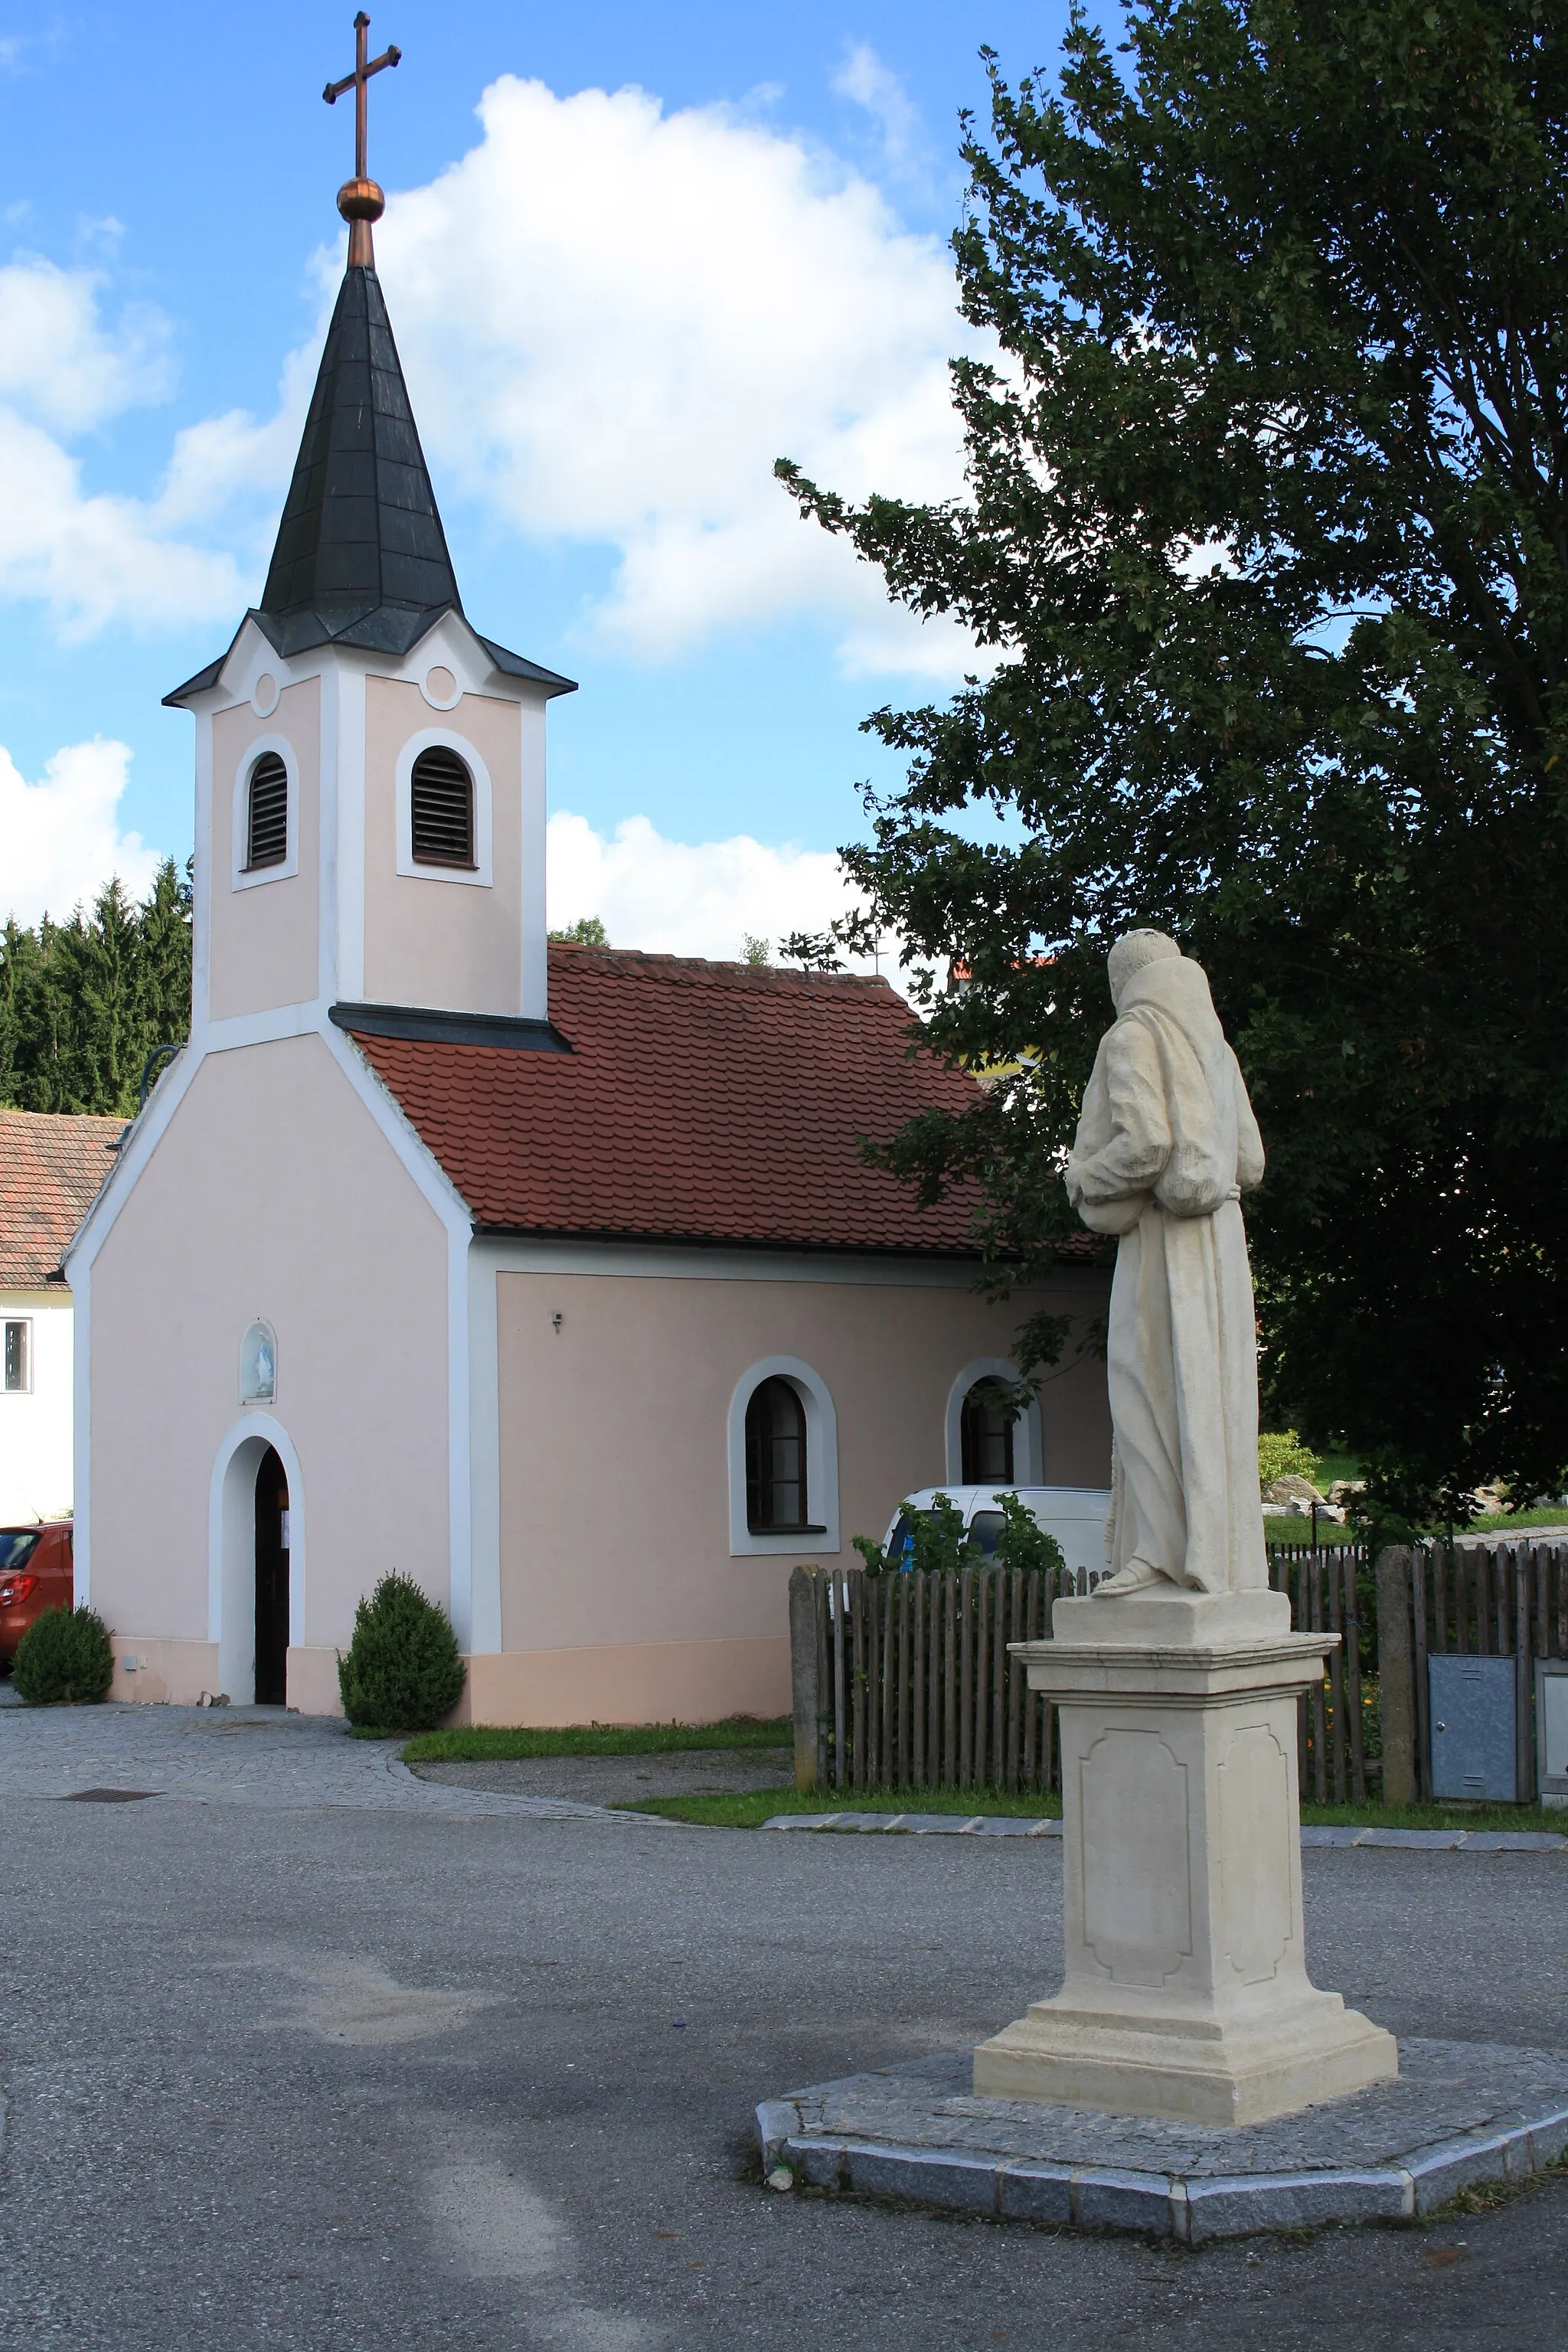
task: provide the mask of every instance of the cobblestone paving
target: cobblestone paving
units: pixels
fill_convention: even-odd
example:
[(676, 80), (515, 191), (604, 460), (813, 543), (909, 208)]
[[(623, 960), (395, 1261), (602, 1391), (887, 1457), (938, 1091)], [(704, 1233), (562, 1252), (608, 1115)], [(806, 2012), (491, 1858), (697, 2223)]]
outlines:
[(66, 1798), (90, 1788), (130, 1790), (210, 1803), (289, 1810), (329, 1806), (460, 1815), (575, 1818), (632, 1829), (665, 1827), (653, 1817), (618, 1813), (599, 1806), (546, 1795), (503, 1794), (416, 1778), (397, 1758), (398, 1741), (354, 1740), (339, 1719), (307, 1717), (275, 1709), (236, 1707), (216, 1709), (130, 1705), (31, 1709), (16, 1704), (7, 1685), (0, 1710), (0, 1793)]

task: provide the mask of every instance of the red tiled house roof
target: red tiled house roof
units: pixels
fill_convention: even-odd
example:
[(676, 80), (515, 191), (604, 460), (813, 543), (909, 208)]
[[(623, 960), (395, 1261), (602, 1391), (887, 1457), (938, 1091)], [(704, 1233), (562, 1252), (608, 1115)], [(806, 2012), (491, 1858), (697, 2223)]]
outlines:
[(922, 1211), (905, 1184), (859, 1160), (858, 1138), (887, 1139), (920, 1110), (935, 1106), (959, 1110), (974, 1098), (973, 1081), (923, 1052), (909, 1055), (910, 1012), (885, 982), (552, 944), (550, 950), (550, 1019), (574, 1049), (567, 1054), (354, 1033), (356, 1043), (469, 1206), (481, 1230), (971, 1256), (973, 1195), (965, 1191)]
[(77, 1229), (113, 1165), (111, 1148), (125, 1130), (125, 1119), (85, 1115), (50, 1115), (0, 1108), (0, 1289), (40, 1288), (57, 1271)]

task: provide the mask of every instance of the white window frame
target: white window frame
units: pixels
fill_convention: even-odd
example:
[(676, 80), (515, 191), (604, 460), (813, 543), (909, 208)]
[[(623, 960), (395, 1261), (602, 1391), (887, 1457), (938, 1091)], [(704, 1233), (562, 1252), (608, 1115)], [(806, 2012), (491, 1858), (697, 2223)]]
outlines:
[[(252, 739), (240, 761), (234, 782), (231, 834), (231, 887), (237, 891), (294, 877), (299, 872), (300, 797), (298, 760), (292, 744), (282, 735), (269, 732)], [(258, 760), (269, 751), (282, 758), (287, 775), (287, 855), (281, 862), (247, 871), (249, 832), (249, 778)]]
[[(35, 1375), (35, 1338), (34, 1318), (29, 1315), (5, 1313), (0, 1319), (7, 1328), (14, 1323), (25, 1327), (24, 1355), (25, 1380), (18, 1388), (0, 1387), (0, 1396), (29, 1396), (34, 1393)], [(0, 1347), (0, 1379), (4, 1378), (4, 1349)]]
[[(420, 730), (406, 740), (398, 758), (395, 784), (396, 874), (427, 882), (492, 887), (493, 793), (489, 769), (476, 747), (454, 729), (445, 726)], [(413, 856), (411, 790), (413, 766), (421, 753), (432, 748), (450, 749), (465, 761), (472, 778), (474, 866), (468, 868), (416, 862)]]
[[(989, 1379), (1015, 1385), (1021, 1377), (1018, 1366), (1007, 1359), (985, 1358), (973, 1360), (957, 1376), (950, 1391), (945, 1418), (944, 1448), (948, 1486), (963, 1485), (962, 1413), (964, 1402), (973, 1386)], [(1038, 1391), (1014, 1423), (1015, 1486), (1044, 1486), (1043, 1433)]]
[[(730, 1404), (727, 1427), (731, 1557), (837, 1553), (840, 1549), (837, 1419), (832, 1398), (826, 1383), (812, 1367), (793, 1357), (773, 1355), (751, 1365), (736, 1384)], [(752, 1396), (765, 1381), (777, 1377), (788, 1381), (802, 1401), (806, 1428), (806, 1512), (813, 1532), (752, 1531), (747, 1516), (746, 1414)]]

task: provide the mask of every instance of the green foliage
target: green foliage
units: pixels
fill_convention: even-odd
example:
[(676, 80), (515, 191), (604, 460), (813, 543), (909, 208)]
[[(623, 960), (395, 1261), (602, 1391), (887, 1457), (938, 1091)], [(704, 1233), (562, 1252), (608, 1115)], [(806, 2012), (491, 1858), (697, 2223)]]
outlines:
[[(1125, 926), (1160, 924), (1205, 964), (1259, 1113), (1270, 1171), (1249, 1213), (1269, 1415), (1355, 1449), (1381, 1507), (1423, 1515), (1499, 1476), (1529, 1494), (1562, 1486), (1568, 1447), (1567, 965), (1556, 940), (1568, 872), (1568, 550), (1562, 459), (1568, 426), (1568, 22), (1544, 0), (1131, 0), (1122, 52), (1078, 9), (1057, 85), (992, 76), (991, 137), (969, 131), (970, 205), (955, 243), (964, 313), (1006, 356), (953, 366), (970, 474), (965, 499), (926, 509), (876, 497), (858, 508), (779, 466), (804, 510), (847, 538), (913, 611), (952, 614), (987, 650), (986, 670), (944, 707), (878, 711), (867, 724), (910, 770), (844, 862), (879, 919), (926, 963), (931, 1043), (957, 1063), (1024, 1066), (960, 1116), (928, 1113), (880, 1154), (930, 1195), (963, 1178), (982, 1182), (980, 1233), (1001, 1277), (1044, 1274), (1071, 1222), (1057, 1171), (1109, 1007), (1103, 953)], [(938, 989), (941, 958), (968, 968), (963, 992)]]
[(1065, 1568), (1065, 1559), (1058, 1540), (1041, 1527), (1015, 1493), (1004, 1493), (997, 1496), (1005, 1523), (996, 1545), (995, 1564), (1003, 1570), (1027, 1572), (1038, 1570), (1049, 1577)]
[(1321, 1465), (1319, 1457), (1302, 1444), (1296, 1430), (1292, 1429), (1281, 1433), (1259, 1434), (1258, 1442), (1260, 1486), (1265, 1489), (1278, 1478), (1288, 1475), (1299, 1475), (1316, 1486)]
[(949, 1572), (981, 1563), (981, 1553), (967, 1538), (963, 1513), (945, 1494), (937, 1493), (929, 1509), (916, 1509), (906, 1504), (902, 1515), (908, 1524), (910, 1547), (907, 1553), (900, 1538), (898, 1549), (886, 1551), (872, 1538), (858, 1536), (852, 1540), (870, 1574), (901, 1570)]
[(89, 917), (79, 907), (68, 923), (44, 916), (36, 932), (9, 919), (0, 933), (0, 1105), (35, 1111), (128, 1116), (135, 1111), (146, 1056), (160, 1044), (184, 1042), (189, 1028), (191, 978), (191, 891), (189, 879), (165, 860), (144, 902), (132, 903), (116, 877), (100, 891)]
[(766, 968), (771, 962), (769, 943), (766, 938), (748, 933), (742, 937), (742, 960), (747, 965), (756, 968)]
[(99, 1704), (106, 1698), (112, 1677), (112, 1645), (104, 1622), (95, 1610), (84, 1604), (74, 1609), (60, 1607), (45, 1610), (25, 1632), (17, 1647), (12, 1667), (12, 1680), (18, 1696), (28, 1704), (41, 1706), (59, 1703)]
[(353, 1727), (374, 1727), (387, 1732), (424, 1732), (432, 1729), (455, 1705), (463, 1689), (466, 1673), (448, 1619), (410, 1578), (394, 1573), (382, 1577), (372, 1596), (358, 1602), (351, 1649), (338, 1659), (340, 1691), (346, 1717)]
[(584, 916), (567, 928), (549, 930), (547, 937), (552, 942), (605, 948), (610, 944), (605, 928), (601, 919), (595, 916)]

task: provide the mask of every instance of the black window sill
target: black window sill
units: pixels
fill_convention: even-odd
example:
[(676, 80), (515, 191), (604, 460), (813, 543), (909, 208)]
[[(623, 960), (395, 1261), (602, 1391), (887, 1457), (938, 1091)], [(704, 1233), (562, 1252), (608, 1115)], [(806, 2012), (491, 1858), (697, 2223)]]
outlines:
[(759, 1525), (748, 1522), (747, 1533), (756, 1536), (778, 1535), (794, 1538), (805, 1536), (825, 1535), (828, 1532), (826, 1527), (813, 1524), (787, 1525)]

